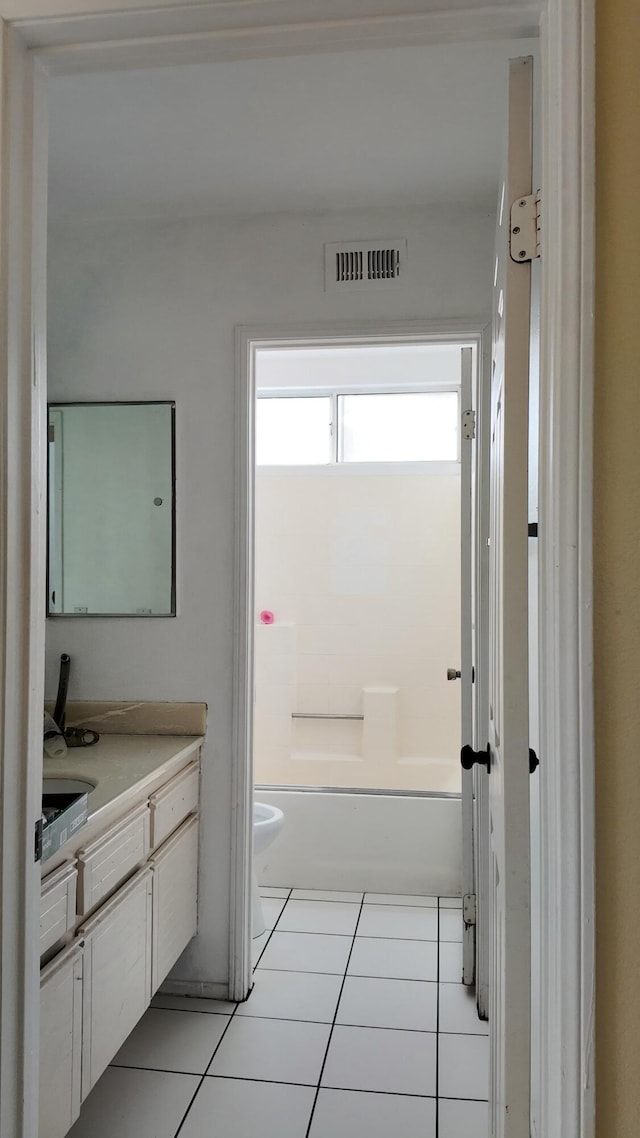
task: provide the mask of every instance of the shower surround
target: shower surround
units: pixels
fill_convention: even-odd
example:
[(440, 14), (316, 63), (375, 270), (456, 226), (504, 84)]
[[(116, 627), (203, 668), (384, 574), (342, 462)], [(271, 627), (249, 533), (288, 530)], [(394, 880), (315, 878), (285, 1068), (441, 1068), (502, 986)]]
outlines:
[[(459, 789), (460, 707), (459, 685), (446, 681), (446, 667), (458, 666), (460, 649), (460, 477), (457, 465), (426, 464), (422, 467), (328, 468), (258, 469), (256, 480), (256, 596), (254, 754), (256, 783), (268, 785), (323, 786), (458, 793)], [(275, 613), (273, 624), (261, 624), (257, 617), (262, 609)]]

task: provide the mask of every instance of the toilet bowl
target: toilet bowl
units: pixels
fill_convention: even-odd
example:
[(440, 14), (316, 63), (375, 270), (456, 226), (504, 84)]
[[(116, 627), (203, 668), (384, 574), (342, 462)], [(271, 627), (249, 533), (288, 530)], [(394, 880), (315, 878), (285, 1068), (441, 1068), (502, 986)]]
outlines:
[[(261, 854), (273, 841), (279, 833), (284, 822), (284, 814), (279, 808), (259, 802), (254, 802), (253, 811), (253, 842), (254, 856)], [(252, 886), (252, 934), (254, 938), (261, 935), (265, 929), (265, 925), (254, 863)]]

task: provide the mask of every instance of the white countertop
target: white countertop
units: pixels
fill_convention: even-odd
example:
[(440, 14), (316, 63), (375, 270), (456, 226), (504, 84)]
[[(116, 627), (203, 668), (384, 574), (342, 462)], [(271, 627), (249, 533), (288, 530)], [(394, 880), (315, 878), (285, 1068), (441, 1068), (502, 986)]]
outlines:
[(85, 748), (70, 748), (64, 758), (45, 757), (42, 771), (45, 778), (69, 778), (84, 779), (95, 784), (95, 788), (88, 795), (88, 822), (52, 857), (43, 864), (43, 873), (48, 873), (68, 858), (70, 844), (78, 848), (161, 786), (193, 759), (203, 741), (202, 736), (134, 735), (112, 735), (104, 733), (95, 745)]

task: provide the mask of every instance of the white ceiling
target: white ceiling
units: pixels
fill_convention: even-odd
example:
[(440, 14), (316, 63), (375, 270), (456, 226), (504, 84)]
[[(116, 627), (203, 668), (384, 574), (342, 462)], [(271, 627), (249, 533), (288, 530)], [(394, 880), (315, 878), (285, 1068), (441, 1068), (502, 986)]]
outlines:
[(505, 40), (217, 63), (138, 71), (53, 78), (50, 102), (50, 215), (113, 218), (386, 207), (464, 201), (491, 208), (495, 205), (505, 119), (507, 59), (535, 52), (535, 40)]

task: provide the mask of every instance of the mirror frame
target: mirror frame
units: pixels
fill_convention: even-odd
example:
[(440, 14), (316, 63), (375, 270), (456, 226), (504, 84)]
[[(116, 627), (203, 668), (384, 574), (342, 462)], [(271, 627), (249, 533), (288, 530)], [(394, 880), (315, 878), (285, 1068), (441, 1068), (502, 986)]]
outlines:
[[(58, 400), (47, 402), (47, 464), (46, 549), (46, 619), (138, 619), (143, 620), (172, 618), (177, 616), (177, 569), (176, 514), (176, 404), (174, 400)], [(106, 612), (100, 613), (54, 612), (50, 611), (50, 515), (50, 451), (48, 438), (49, 424), (49, 414), (52, 409), (68, 407), (135, 406), (169, 406), (171, 413), (171, 485), (172, 493), (171, 516), (171, 610), (164, 613), (128, 613)]]

